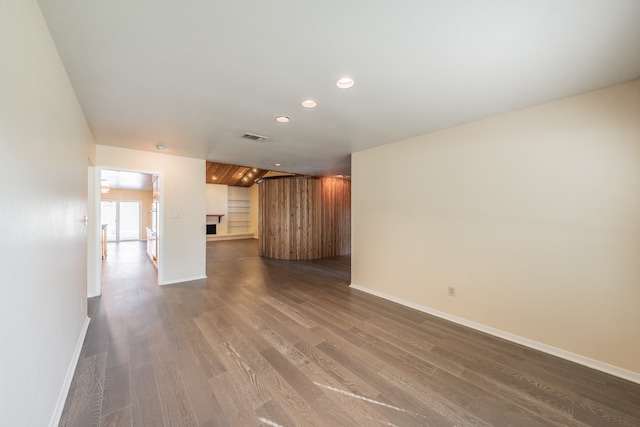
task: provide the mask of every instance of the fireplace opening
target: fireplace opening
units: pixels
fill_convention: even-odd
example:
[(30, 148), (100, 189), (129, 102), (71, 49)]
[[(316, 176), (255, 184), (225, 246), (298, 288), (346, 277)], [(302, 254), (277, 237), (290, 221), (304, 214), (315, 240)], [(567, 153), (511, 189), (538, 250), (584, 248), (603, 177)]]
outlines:
[(218, 224), (207, 224), (206, 227), (206, 234), (209, 235), (215, 235), (216, 233), (216, 225)]

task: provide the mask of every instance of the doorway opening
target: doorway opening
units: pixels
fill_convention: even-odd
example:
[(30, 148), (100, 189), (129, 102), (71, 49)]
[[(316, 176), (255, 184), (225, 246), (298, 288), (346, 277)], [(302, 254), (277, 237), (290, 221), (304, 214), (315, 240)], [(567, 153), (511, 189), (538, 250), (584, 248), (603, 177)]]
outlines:
[(101, 223), (106, 226), (106, 234), (108, 242), (117, 242), (131, 240), (142, 240), (140, 223), (141, 211), (141, 201), (107, 200), (101, 199)]
[[(95, 280), (89, 295), (96, 296), (101, 294), (102, 268), (111, 268), (126, 259), (121, 256), (125, 247), (131, 249), (140, 247), (146, 249), (146, 256), (156, 268), (158, 283), (162, 283), (162, 267), (160, 261), (162, 250), (160, 239), (162, 230), (159, 218), (161, 193), (160, 184), (160, 173), (153, 172), (96, 168), (94, 188), (95, 199), (97, 248), (102, 247), (95, 258)], [(131, 272), (137, 274), (137, 270)]]

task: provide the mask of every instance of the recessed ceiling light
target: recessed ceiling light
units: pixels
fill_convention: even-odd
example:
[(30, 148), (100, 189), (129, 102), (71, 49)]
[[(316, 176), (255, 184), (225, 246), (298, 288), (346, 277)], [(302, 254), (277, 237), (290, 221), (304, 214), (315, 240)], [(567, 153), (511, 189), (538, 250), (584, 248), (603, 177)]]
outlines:
[(280, 123), (288, 123), (290, 120), (290, 118), (286, 116), (278, 116), (277, 118), (276, 116), (276, 121)]
[(156, 147), (157, 150), (161, 151), (165, 150), (166, 147), (165, 146), (161, 144), (157, 144)]
[(317, 106), (317, 102), (313, 100), (309, 99), (304, 101), (303, 101), (301, 105), (305, 108), (312, 109), (310, 108), (314, 108)]
[(355, 84), (354, 80), (348, 77), (346, 77), (339, 79), (336, 83), (337, 88), (346, 89), (350, 88)]
[(217, 180), (217, 176), (212, 176), (212, 178), (211, 176), (212, 180)]
[(278, 163), (273, 164), (277, 167), (282, 166), (280, 165), (282, 164)]

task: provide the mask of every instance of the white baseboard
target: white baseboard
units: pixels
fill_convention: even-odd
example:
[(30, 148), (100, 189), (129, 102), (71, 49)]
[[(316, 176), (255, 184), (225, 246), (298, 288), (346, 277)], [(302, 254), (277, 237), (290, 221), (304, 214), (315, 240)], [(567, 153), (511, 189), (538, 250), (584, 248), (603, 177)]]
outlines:
[(70, 387), (79, 359), (87, 331), (89, 326), (90, 318), (87, 316), (82, 327), (71, 362), (68, 369), (64, 382), (57, 401), (56, 406), (49, 425), (51, 427), (57, 427), (59, 424)]
[(635, 383), (640, 384), (640, 373), (638, 373), (621, 368), (555, 347), (497, 329), (440, 311), (370, 289), (351, 283), (350, 287), (417, 310), (485, 333), (543, 352), (606, 373)]
[(162, 286), (180, 283), (198, 280), (205, 279), (208, 277), (205, 275), (201, 275), (203, 276), (198, 276), (185, 278), (179, 279), (178, 280), (166, 281), (161, 284)]

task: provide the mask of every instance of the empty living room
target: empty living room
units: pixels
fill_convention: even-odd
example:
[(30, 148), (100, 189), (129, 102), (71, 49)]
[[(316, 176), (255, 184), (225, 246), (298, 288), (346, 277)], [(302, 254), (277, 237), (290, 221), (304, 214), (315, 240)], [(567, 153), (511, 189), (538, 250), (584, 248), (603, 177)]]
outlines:
[(0, 247), (2, 295), (0, 299), (0, 424), (13, 427), (68, 426), (640, 426), (640, 3), (636, 0), (408, 1), (155, 1), (0, 0)]

